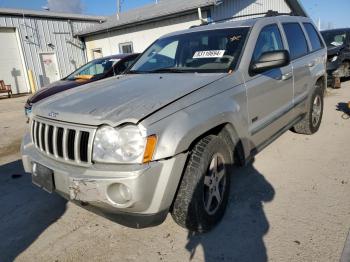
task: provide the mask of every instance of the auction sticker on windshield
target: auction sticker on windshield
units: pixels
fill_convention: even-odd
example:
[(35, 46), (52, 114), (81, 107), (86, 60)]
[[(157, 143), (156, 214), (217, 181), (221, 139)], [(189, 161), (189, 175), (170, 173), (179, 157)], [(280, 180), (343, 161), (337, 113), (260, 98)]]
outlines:
[(193, 57), (194, 59), (201, 58), (219, 58), (223, 57), (226, 50), (210, 50), (206, 51), (199, 51), (195, 52), (195, 53)]

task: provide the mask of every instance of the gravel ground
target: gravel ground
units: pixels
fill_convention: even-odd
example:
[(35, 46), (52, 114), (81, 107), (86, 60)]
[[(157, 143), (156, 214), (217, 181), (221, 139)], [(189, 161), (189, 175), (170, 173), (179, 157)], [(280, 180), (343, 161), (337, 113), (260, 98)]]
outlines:
[[(350, 101), (350, 82), (346, 82), (341, 90), (331, 90), (326, 99), (324, 120), (319, 132), (313, 136), (303, 136), (288, 132), (259, 154), (252, 165), (236, 170), (233, 182), (228, 210), (221, 224), (210, 233), (203, 235), (192, 234), (176, 225), (169, 216), (164, 224), (157, 227), (139, 230), (127, 228), (114, 223), (67, 202), (54, 194), (50, 195), (31, 185), (30, 176), (23, 174), (18, 148), (18, 142), (25, 128), (22, 108), (25, 98), (18, 98), (10, 100), (0, 100), (0, 150), (0, 261), (190, 261), (326, 261), (339, 261), (350, 226), (350, 136), (350, 120), (342, 119), (342, 112), (337, 111), (337, 104)], [(11, 134), (10, 140), (5, 134)]]

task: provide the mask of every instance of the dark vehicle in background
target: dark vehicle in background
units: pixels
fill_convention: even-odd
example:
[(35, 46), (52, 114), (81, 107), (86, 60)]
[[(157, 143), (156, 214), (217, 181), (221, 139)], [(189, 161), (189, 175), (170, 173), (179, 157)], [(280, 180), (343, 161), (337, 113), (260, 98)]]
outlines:
[(57, 81), (42, 89), (37, 92), (31, 97), (28, 99), (25, 105), (25, 114), (28, 115), (31, 111), (33, 105), (39, 101), (53, 95), (75, 87), (79, 86), (106, 78), (121, 74), (135, 61), (139, 54), (118, 54), (120, 55), (115, 55), (97, 59), (94, 60), (81, 67), (71, 74), (61, 80)]
[(350, 28), (345, 28), (343, 29), (335, 29), (322, 31), (321, 33), (327, 45), (328, 51), (328, 60), (327, 64), (328, 80), (328, 84), (334, 88), (341, 88), (341, 78), (350, 77)]

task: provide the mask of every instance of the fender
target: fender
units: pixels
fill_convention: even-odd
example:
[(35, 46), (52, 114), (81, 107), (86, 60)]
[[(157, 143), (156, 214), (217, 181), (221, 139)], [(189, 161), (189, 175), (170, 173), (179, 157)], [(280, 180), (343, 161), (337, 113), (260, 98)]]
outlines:
[[(154, 123), (147, 127), (149, 134), (157, 134), (158, 138), (158, 145), (154, 156), (154, 160), (166, 159), (189, 150), (192, 144), (195, 140), (214, 128), (224, 124), (230, 124), (235, 133), (231, 135), (243, 139), (248, 137), (248, 129), (246, 103), (246, 90), (243, 84), (210, 97), (181, 110), (162, 119)], [(243, 143), (245, 155), (250, 152), (248, 143)]]

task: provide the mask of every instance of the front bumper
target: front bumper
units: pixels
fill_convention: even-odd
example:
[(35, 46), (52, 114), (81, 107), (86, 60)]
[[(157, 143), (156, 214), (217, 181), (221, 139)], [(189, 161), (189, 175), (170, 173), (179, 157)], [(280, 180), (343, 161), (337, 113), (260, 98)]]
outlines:
[[(164, 220), (173, 200), (186, 162), (187, 154), (180, 154), (170, 159), (152, 162), (145, 165), (107, 165), (95, 164), (85, 167), (60, 162), (48, 157), (38, 150), (32, 142), (30, 135), (28, 133), (24, 138), (21, 149), (24, 168), (26, 172), (32, 173), (32, 169), (33, 163), (38, 163), (52, 170), (54, 174), (55, 192), (68, 199), (94, 212), (105, 216), (120, 223), (129, 226), (141, 227), (158, 224)], [(122, 195), (119, 189), (118, 185), (123, 185), (128, 188), (131, 196), (127, 201), (120, 201)], [(131, 224), (125, 223), (122, 221), (131, 222)]]

